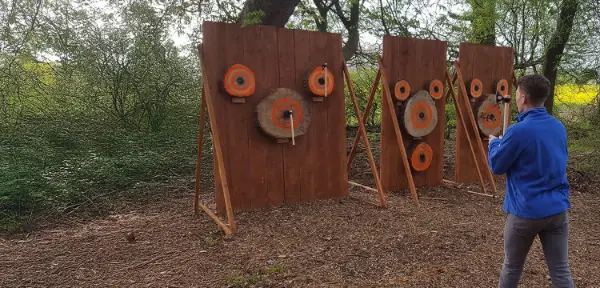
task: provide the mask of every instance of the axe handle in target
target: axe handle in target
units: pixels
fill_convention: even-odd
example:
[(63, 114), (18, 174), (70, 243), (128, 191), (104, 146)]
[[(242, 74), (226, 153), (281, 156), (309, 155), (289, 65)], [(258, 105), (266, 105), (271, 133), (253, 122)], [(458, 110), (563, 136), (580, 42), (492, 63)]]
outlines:
[(502, 135), (504, 136), (506, 130), (509, 123), (510, 115), (510, 101), (504, 101), (504, 106), (503, 121), (503, 130)]

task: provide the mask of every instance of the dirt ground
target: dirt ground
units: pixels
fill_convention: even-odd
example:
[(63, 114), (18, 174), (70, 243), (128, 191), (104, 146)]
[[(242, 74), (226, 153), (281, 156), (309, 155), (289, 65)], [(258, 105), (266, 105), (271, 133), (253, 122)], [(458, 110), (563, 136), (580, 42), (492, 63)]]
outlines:
[[(236, 214), (239, 230), (233, 239), (224, 239), (218, 228), (207, 215), (192, 216), (192, 187), (186, 187), (186, 193), (179, 193), (148, 205), (129, 206), (105, 219), (71, 224), (18, 237), (0, 239), (0, 287), (496, 287), (503, 257), (503, 228), (505, 217), (502, 211), (502, 197), (492, 198), (469, 194), (465, 190), (477, 191), (478, 187), (443, 185), (418, 191), (422, 207), (416, 208), (407, 192), (389, 193), (389, 209), (380, 209), (368, 203), (377, 201), (376, 194), (353, 187), (349, 197)], [(600, 200), (596, 191), (572, 191), (570, 261), (576, 287), (600, 287)], [(522, 287), (551, 287), (539, 240), (535, 240), (522, 279)], [(369, 185), (368, 165), (361, 155), (354, 166), (350, 178)], [(128, 232), (134, 232), (136, 241), (130, 244), (125, 237)], [(212, 193), (206, 192), (202, 197), (209, 202)], [(498, 182), (499, 191), (503, 194), (503, 184)]]

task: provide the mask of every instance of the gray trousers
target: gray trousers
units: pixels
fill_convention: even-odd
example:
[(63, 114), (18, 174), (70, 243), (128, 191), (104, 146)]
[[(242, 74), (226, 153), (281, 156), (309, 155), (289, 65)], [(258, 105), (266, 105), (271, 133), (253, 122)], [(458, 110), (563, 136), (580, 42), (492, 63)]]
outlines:
[(568, 242), (569, 226), (567, 211), (541, 219), (526, 219), (510, 214), (508, 215), (504, 233), (504, 247), (505, 255), (498, 287), (502, 288), (509, 287), (517, 287), (519, 281), (522, 273), (527, 255), (536, 236), (539, 235), (541, 242), (552, 283), (552, 287), (574, 287), (573, 281), (571, 275), (568, 260)]

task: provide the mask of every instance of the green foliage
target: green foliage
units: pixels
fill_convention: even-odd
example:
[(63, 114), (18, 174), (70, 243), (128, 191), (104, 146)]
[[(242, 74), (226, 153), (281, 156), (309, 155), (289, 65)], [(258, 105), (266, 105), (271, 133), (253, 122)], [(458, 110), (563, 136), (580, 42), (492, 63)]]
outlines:
[(260, 25), (262, 23), (262, 19), (265, 15), (264, 11), (260, 10), (258, 11), (254, 11), (248, 12), (248, 13), (242, 24), (242, 26)]

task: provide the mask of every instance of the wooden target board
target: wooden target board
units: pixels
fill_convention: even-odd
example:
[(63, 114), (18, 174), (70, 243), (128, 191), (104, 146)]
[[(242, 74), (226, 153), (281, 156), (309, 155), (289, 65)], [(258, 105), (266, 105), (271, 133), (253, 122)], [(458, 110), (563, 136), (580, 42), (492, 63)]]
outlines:
[[(203, 22), (203, 57), (206, 69), (202, 73), (210, 88), (210, 95), (215, 111), (208, 111), (214, 115), (222, 147), (225, 168), (233, 211), (237, 212), (273, 206), (346, 196), (347, 190), (345, 112), (342, 49), (342, 37), (338, 34), (286, 29), (269, 26), (256, 26), (242, 27), (238, 24), (210, 22)], [(273, 136), (262, 131), (257, 120), (257, 108), (264, 98), (267, 103), (269, 113), (278, 113), (285, 109), (294, 110), (293, 117), (303, 117), (297, 129), (306, 129), (295, 138), (295, 143), (278, 143)], [(252, 71), (256, 86), (251, 96), (242, 95), (245, 99), (244, 103), (233, 103), (231, 94), (224, 89), (224, 78), (228, 69), (236, 64), (243, 65)], [(325, 63), (334, 80), (335, 86), (322, 102), (313, 102), (313, 96), (306, 91), (304, 84), (306, 74)], [(215, 187), (217, 212), (222, 215), (225, 211), (222, 184), (215, 168)], [(291, 105), (277, 96), (272, 99), (265, 99), (276, 92), (278, 88), (292, 89), (298, 94), (287, 98), (295, 99)], [(269, 118), (274, 120), (272, 134), (283, 133), (292, 126), (277, 115)], [(240, 81), (238, 76), (231, 85), (246, 92), (246, 85), (251, 81)], [(303, 105), (309, 105), (310, 110), (301, 115), (296, 109), (307, 109)], [(303, 97), (304, 101), (296, 97)]]
[[(482, 141), (486, 156), (486, 159), (479, 159), (479, 166), (489, 170), (487, 160), (488, 144), (487, 135), (483, 135), (481, 131), (501, 133), (502, 117), (503, 106), (495, 107), (490, 94), (496, 95), (497, 87), (506, 86), (509, 95), (512, 90), (513, 60), (513, 49), (509, 47), (501, 47), (477, 44), (461, 43), (459, 50), (459, 66), (465, 83), (466, 91), (471, 91), (471, 82), (475, 83), (474, 87), (481, 85), (481, 96), (474, 98), (469, 95), (470, 107), (466, 106), (464, 101), (458, 101), (463, 110), (472, 109), (476, 124), (480, 131), (472, 131), (471, 125), (466, 125), (469, 135), (479, 135), (478, 139)], [(466, 133), (461, 125), (456, 125), (455, 182), (469, 182), (478, 180), (474, 161), (470, 149)], [(460, 88), (458, 99), (463, 98)], [(507, 80), (501, 85), (497, 84), (502, 80)], [(457, 123), (461, 120), (457, 112)]]
[[(409, 163), (414, 159), (412, 173), (416, 187), (435, 186), (443, 181), (443, 169), (445, 110), (445, 98), (433, 99), (439, 95), (440, 82), (444, 81), (444, 77), (446, 70), (446, 63), (447, 43), (442, 41), (417, 39), (385, 35), (383, 43), (383, 64), (392, 95), (397, 90), (401, 97), (394, 97), (395, 112), (401, 126), (408, 122), (412, 123), (411, 128), (404, 127), (402, 132), (405, 149)], [(405, 189), (409, 187), (394, 130), (390, 109), (382, 109), (381, 155), (380, 162), (381, 180), (384, 190), (396, 190)], [(410, 101), (416, 97), (425, 97), (421, 94), (426, 95), (427, 101)], [(405, 100), (398, 100), (405, 97), (407, 89), (410, 89), (410, 96)], [(417, 135), (427, 134), (416, 140), (411, 134)], [(432, 98), (429, 92), (431, 86), (434, 91)], [(387, 107), (388, 103), (384, 102), (381, 107)], [(441, 81), (430, 85), (435, 80)], [(397, 83), (404, 80), (408, 83)], [(387, 101), (385, 96), (382, 101)]]

